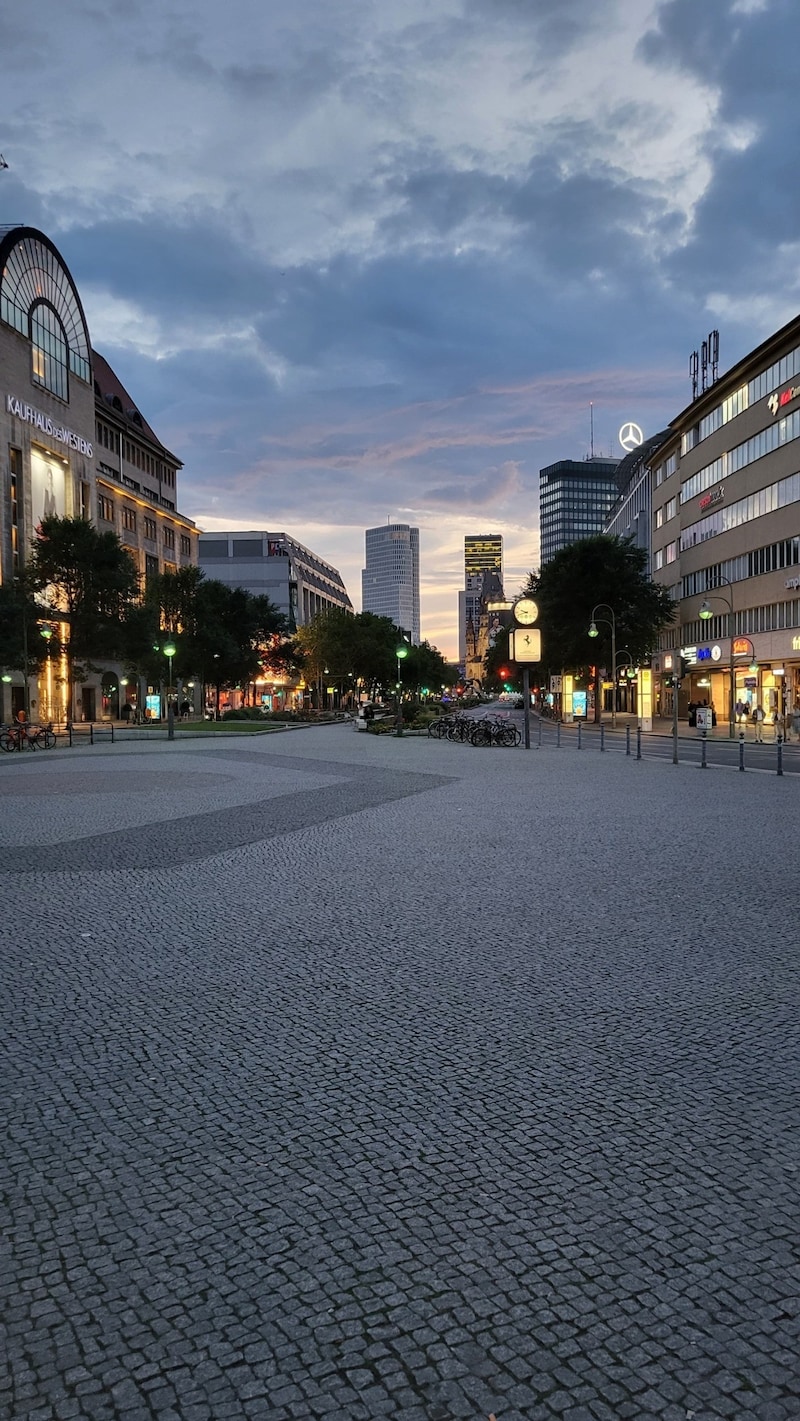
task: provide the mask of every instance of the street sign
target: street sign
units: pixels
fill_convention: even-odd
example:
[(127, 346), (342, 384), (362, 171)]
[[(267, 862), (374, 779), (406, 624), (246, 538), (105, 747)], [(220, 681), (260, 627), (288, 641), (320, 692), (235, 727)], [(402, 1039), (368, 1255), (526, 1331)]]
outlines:
[(561, 694), (562, 690), (562, 675), (551, 675), (550, 680), (550, 694)]
[(539, 662), (541, 658), (541, 632), (537, 629), (524, 629), (519, 627), (509, 633), (509, 658), (519, 664), (530, 664)]

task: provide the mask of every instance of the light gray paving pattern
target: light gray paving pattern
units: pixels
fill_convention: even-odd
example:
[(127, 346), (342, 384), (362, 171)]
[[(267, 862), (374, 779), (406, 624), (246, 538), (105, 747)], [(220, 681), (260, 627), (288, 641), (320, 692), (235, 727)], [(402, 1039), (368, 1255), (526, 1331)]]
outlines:
[[(793, 849), (799, 793), (793, 780), (552, 751), (488, 751), (327, 727), (277, 738), (100, 746), (0, 764), (2, 1155), (4, 1361), (0, 1361), (0, 1414), (14, 1421), (223, 1421), (227, 1419), (475, 1421), (711, 1421), (794, 1421), (798, 1416), (798, 899)], [(32, 860), (30, 825), (44, 830)], [(149, 786), (154, 819), (141, 818)]]

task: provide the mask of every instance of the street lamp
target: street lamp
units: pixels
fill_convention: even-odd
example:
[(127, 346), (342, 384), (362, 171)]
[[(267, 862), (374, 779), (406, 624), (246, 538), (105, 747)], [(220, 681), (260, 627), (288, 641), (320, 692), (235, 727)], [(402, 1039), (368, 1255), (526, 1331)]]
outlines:
[(409, 650), (407, 644), (401, 644), (396, 649), (397, 672), (396, 693), (397, 701), (395, 734), (400, 737), (403, 733), (403, 727), (401, 697), (401, 663), (408, 655)]
[[(607, 604), (596, 604), (591, 613), (591, 620), (588, 635), (595, 639), (599, 634), (596, 622), (600, 621), (611, 627), (612, 696), (612, 728), (616, 728), (616, 618), (614, 610)], [(598, 610), (609, 613), (607, 617), (597, 617)], [(595, 693), (602, 694), (599, 684)], [(600, 679), (598, 665), (597, 670), (597, 678), (598, 684)], [(602, 698), (599, 703), (602, 712)]]
[[(731, 590), (727, 593), (718, 592), (712, 595), (712, 600), (721, 600), (728, 606), (729, 620), (730, 687), (729, 702), (729, 736), (732, 740), (735, 736), (735, 702), (734, 621), (732, 585), (729, 580), (723, 576), (719, 576), (714, 583), (715, 587), (721, 584), (725, 585)], [(707, 598), (702, 604), (699, 610), (699, 618), (704, 621), (710, 620), (713, 614)]]
[(172, 677), (172, 660), (176, 653), (176, 647), (172, 641), (168, 641), (163, 648), (164, 654), (168, 661), (168, 690), (172, 688), (173, 684)]
[[(48, 721), (52, 720), (52, 674), (51, 651), (51, 642), (53, 635), (53, 627), (45, 623), (40, 629), (40, 635), (45, 641), (47, 649), (47, 674), (46, 679), (47, 697), (43, 720)], [(40, 707), (40, 720), (42, 718)]]

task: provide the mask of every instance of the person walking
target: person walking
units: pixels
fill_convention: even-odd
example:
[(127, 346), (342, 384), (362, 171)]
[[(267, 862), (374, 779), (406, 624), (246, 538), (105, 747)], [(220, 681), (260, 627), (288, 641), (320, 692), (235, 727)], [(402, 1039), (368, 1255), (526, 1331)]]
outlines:
[(753, 712), (753, 719), (755, 738), (756, 743), (763, 743), (763, 733), (764, 711), (762, 707), (757, 705)]

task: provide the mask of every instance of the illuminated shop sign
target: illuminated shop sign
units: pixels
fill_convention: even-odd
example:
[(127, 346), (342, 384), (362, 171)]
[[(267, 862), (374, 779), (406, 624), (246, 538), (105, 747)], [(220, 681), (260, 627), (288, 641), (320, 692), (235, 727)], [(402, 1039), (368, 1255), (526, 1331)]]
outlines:
[(768, 397), (767, 402), (769, 409), (774, 416), (786, 405), (796, 398), (800, 396), (800, 386), (793, 386), (783, 391), (779, 394), (775, 391)]
[(793, 577), (785, 580), (785, 589), (794, 590), (800, 588), (800, 577)]
[(93, 445), (67, 427), (59, 424), (39, 410), (9, 394), (6, 398), (6, 411), (24, 421), (54, 440), (89, 457), (93, 457)]
[(705, 495), (699, 500), (699, 507), (702, 512), (723, 500), (724, 494), (724, 486), (722, 486)]

